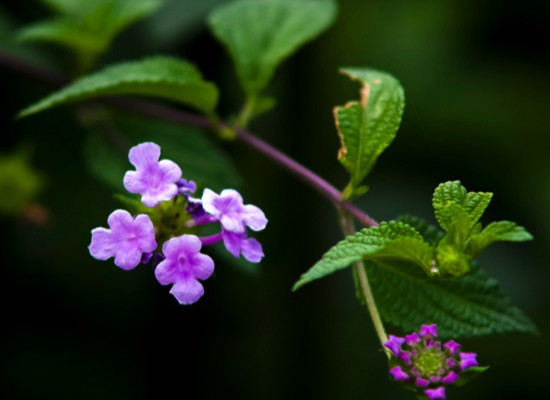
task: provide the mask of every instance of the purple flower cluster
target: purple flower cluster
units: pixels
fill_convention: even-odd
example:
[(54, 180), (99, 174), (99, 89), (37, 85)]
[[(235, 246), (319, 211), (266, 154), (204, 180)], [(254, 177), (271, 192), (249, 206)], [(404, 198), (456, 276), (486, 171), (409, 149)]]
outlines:
[(389, 371), (394, 380), (420, 391), (431, 400), (446, 398), (445, 390), (447, 386), (455, 384), (463, 372), (470, 368), (478, 365), (475, 353), (459, 352), (461, 345), (452, 340), (443, 343), (434, 339), (438, 337), (436, 324), (423, 325), (418, 333), (414, 332), (404, 337), (389, 335), (389, 339), (384, 345), (392, 354), (390, 362), (391, 367)]
[[(204, 289), (199, 280), (207, 280), (214, 272), (214, 262), (211, 257), (200, 252), (203, 245), (210, 245), (223, 241), (227, 250), (237, 258), (241, 255), (250, 262), (258, 263), (265, 256), (258, 240), (248, 237), (247, 227), (254, 231), (264, 230), (267, 220), (262, 210), (253, 205), (245, 205), (240, 194), (232, 189), (225, 189), (219, 195), (209, 189), (204, 190), (201, 198), (192, 197), (197, 189), (196, 183), (182, 178), (181, 168), (171, 160), (160, 160), (160, 148), (156, 143), (146, 142), (133, 147), (129, 153), (129, 160), (136, 170), (125, 173), (123, 183), (128, 192), (141, 195), (141, 201), (147, 208), (148, 212), (132, 216), (127, 210), (115, 210), (108, 218), (109, 228), (93, 228), (91, 243), (88, 247), (91, 255), (98, 260), (106, 260), (114, 256), (115, 265), (126, 270), (131, 270), (141, 263), (152, 262), (157, 280), (163, 285), (173, 284), (170, 293), (174, 295), (180, 304), (193, 304), (204, 294)], [(200, 238), (193, 233), (209, 224), (220, 224), (220, 233)], [(184, 222), (178, 224), (178, 218)]]

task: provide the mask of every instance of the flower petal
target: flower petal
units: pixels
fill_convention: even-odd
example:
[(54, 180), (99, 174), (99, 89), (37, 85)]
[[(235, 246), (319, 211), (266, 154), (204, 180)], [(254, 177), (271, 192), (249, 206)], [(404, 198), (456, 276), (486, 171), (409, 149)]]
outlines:
[(193, 270), (195, 277), (199, 279), (204, 280), (208, 279), (212, 274), (214, 270), (214, 263), (213, 259), (209, 256), (204, 254), (199, 253), (194, 257), (195, 265)]
[(260, 262), (264, 255), (263, 250), (261, 244), (257, 240), (253, 238), (249, 238), (242, 243), (241, 253), (249, 262), (256, 263)]
[(256, 206), (252, 205), (245, 205), (244, 208), (245, 215), (244, 220), (246, 224), (254, 231), (259, 231), (264, 229), (268, 221), (265, 216), (262, 210)]
[(138, 169), (144, 169), (156, 164), (157, 164), (160, 156), (161, 149), (157, 144), (150, 142), (146, 142), (136, 145), (130, 149), (129, 154), (129, 161)]
[(91, 243), (88, 247), (90, 254), (95, 258), (99, 260), (106, 260), (109, 258), (114, 256), (115, 252), (114, 253), (115, 244), (113, 240), (111, 230), (105, 228), (96, 228), (91, 231), (92, 235)]
[(201, 283), (194, 279), (188, 279), (184, 280), (180, 280), (175, 283), (170, 291), (171, 294), (174, 295), (180, 304), (185, 305), (194, 303), (201, 298), (204, 293), (204, 289)]

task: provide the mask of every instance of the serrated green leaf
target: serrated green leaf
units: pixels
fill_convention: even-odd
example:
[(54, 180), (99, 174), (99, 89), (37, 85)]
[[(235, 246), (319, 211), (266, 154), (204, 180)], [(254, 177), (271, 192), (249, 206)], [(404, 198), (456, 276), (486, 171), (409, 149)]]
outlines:
[(434, 251), (413, 228), (401, 222), (390, 221), (381, 223), (379, 227), (368, 228), (347, 237), (328, 250), (314, 266), (300, 277), (299, 281), (295, 284), (293, 290), (297, 289), (310, 282), (321, 278), (361, 260), (380, 258), (399, 259), (411, 261), (427, 271), (430, 270)]
[(374, 165), (381, 154), (392, 142), (400, 125), (405, 102), (403, 89), (398, 81), (389, 74), (372, 69), (346, 68), (341, 71), (351, 78), (361, 82), (361, 100), (350, 102), (343, 106), (334, 107), (334, 113), (336, 125), (341, 142), (341, 147), (338, 153), (339, 160), (351, 176), (352, 193), (358, 187)]
[(532, 240), (533, 236), (522, 227), (517, 225), (513, 222), (509, 221), (497, 221), (499, 222), (494, 222), (485, 227), (481, 233), (471, 235), (466, 245), (466, 253), (473, 259), (477, 257), (483, 250), (491, 244), (497, 242), (502, 241), (519, 242)]
[(460, 278), (430, 278), (415, 266), (406, 262), (383, 260), (376, 260), (376, 262), (366, 262), (367, 271), (376, 302), (383, 319), (387, 322), (400, 327), (408, 332), (416, 330), (423, 324), (435, 322), (438, 326), (438, 332), (441, 337), (451, 338), (481, 336), (496, 333), (521, 332), (528, 333), (537, 333), (537, 329), (525, 314), (511, 303), (503, 293), (497, 281), (491, 278), (477, 266), (472, 266), (472, 272)]
[(234, 62), (239, 79), (246, 93), (251, 95), (258, 94), (269, 82), (279, 64), (304, 44), (317, 36), (330, 26), (336, 16), (337, 8), (333, 1), (286, 1), (276, 0), (256, 1), (247, 0), (230, 3), (217, 8), (209, 15), (208, 22), (214, 34), (227, 48)]
[(77, 80), (73, 83), (20, 112), (19, 117), (24, 117), (61, 105), (101, 97), (121, 95), (135, 95), (155, 97), (179, 102), (196, 108), (206, 113), (211, 112), (217, 103), (218, 93), (216, 86), (209, 82), (204, 81), (200, 73), (193, 65), (186, 61), (170, 57), (159, 56), (138, 61), (126, 62), (112, 66)]
[(460, 181), (449, 181), (439, 185), (435, 190), (432, 201), (436, 217), (439, 223), (443, 229), (448, 230), (453, 221), (452, 215), (449, 215), (449, 207), (459, 207), (467, 213), (470, 221), (466, 234), (469, 234), (470, 230), (476, 225), (492, 199), (493, 194), (489, 192), (467, 192), (466, 188), (462, 185)]
[(434, 246), (437, 245), (444, 235), (444, 233), (442, 232), (433, 225), (429, 224), (426, 220), (415, 216), (409, 215), (403, 215), (395, 219), (395, 221), (402, 222), (411, 226), (422, 236), (425, 241)]
[(37, 22), (23, 28), (19, 33), (19, 39), (25, 41), (34, 41), (49, 42), (67, 47), (76, 52), (80, 60), (82, 69), (90, 67), (96, 57), (106, 50), (114, 37), (125, 28), (136, 21), (154, 12), (161, 4), (159, 0), (88, 0), (84, 1), (66, 0), (43, 0), (51, 9), (58, 13), (58, 16), (49, 20)]
[(493, 196), (493, 193), (487, 192), (468, 192), (464, 201), (463, 206), (465, 210), (468, 214), (470, 219), (470, 228), (473, 228), (478, 222), (481, 217), (488, 206)]
[[(113, 127), (125, 135), (128, 141), (132, 146), (145, 141), (153, 141), (161, 146), (161, 158), (169, 159), (175, 162), (181, 167), (184, 178), (193, 180), (217, 191), (228, 187), (239, 188), (242, 183), (240, 176), (232, 162), (208, 137), (205, 133), (195, 128), (182, 126), (150, 118), (134, 115), (130, 116), (122, 113), (113, 113), (111, 122)], [(119, 151), (114, 149), (112, 145), (95, 132), (94, 137), (87, 141), (85, 149), (85, 159), (88, 169), (92, 174), (105, 183), (120, 191), (124, 190), (122, 183), (125, 172), (133, 168), (127, 158), (128, 151)]]
[(467, 195), (467, 189), (458, 181), (450, 181), (438, 185), (434, 192), (432, 202), (436, 218), (441, 227), (447, 231), (452, 223), (452, 219), (446, 212), (451, 205), (462, 207)]

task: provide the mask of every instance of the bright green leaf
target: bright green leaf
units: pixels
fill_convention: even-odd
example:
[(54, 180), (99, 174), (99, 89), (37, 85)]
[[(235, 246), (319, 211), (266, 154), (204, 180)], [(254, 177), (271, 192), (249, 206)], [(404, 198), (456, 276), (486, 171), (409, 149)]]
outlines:
[(437, 323), (439, 336), (451, 338), (487, 335), (495, 333), (517, 332), (536, 333), (537, 329), (525, 314), (511, 303), (503, 293), (496, 280), (491, 278), (477, 266), (472, 266), (472, 273), (459, 278), (430, 278), (415, 266), (409, 263), (396, 261), (377, 260), (376, 262), (367, 262), (367, 271), (376, 302), (383, 319), (387, 322), (402, 328), (407, 332), (416, 331), (422, 324)]
[(234, 62), (239, 79), (246, 93), (253, 95), (259, 93), (270, 81), (278, 65), (304, 44), (317, 36), (329, 27), (335, 18), (337, 10), (335, 3), (327, 0), (319, 1), (306, 0), (296, 1), (271, 0), (261, 1), (244, 0), (230, 3), (217, 8), (210, 15), (208, 20), (213, 33), (227, 48)]
[(446, 212), (451, 205), (457, 205), (461, 207), (463, 205), (467, 195), (467, 191), (465, 187), (461, 185), (460, 181), (450, 181), (438, 185), (434, 192), (432, 202), (436, 217), (441, 227), (447, 231), (452, 223), (452, 219)]
[(465, 210), (468, 214), (470, 219), (470, 228), (473, 228), (478, 222), (481, 217), (488, 206), (493, 196), (493, 193), (487, 192), (468, 192), (464, 201), (463, 206)]
[(125, 62), (107, 68), (77, 80), (71, 84), (29, 107), (22, 111), (18, 116), (23, 117), (43, 111), (56, 106), (101, 97), (121, 95), (135, 95), (155, 97), (179, 102), (196, 108), (207, 113), (212, 111), (217, 103), (218, 93), (216, 86), (209, 82), (204, 81), (199, 71), (189, 62), (175, 58), (158, 56), (139, 61)]
[(309, 270), (301, 276), (299, 281), (294, 285), (293, 291), (310, 282), (321, 278), (346, 267), (356, 262), (367, 259), (385, 258), (407, 260), (415, 263), (429, 272), (433, 258), (433, 250), (412, 227), (400, 222), (391, 221), (387, 223), (381, 223), (379, 227), (368, 228), (347, 237), (328, 250), (318, 262)]
[(523, 228), (510, 221), (498, 221), (490, 224), (480, 233), (471, 236), (468, 241), (466, 252), (472, 259), (476, 258), (486, 247), (495, 242), (504, 241), (517, 242), (528, 241), (533, 239), (532, 235)]
[[(492, 199), (493, 194), (489, 192), (467, 192), (466, 188), (458, 181), (449, 181), (441, 184), (435, 189), (432, 202), (437, 220), (443, 229), (448, 230), (453, 221), (452, 215), (449, 214), (449, 207), (459, 207), (465, 211), (468, 215), (469, 221), (468, 228), (465, 234), (469, 234), (470, 230), (476, 225)], [(452, 210), (451, 214), (455, 213)]]
[[(193, 180), (199, 184), (203, 184), (217, 191), (229, 187), (238, 188), (241, 184), (240, 175), (231, 161), (204, 132), (192, 127), (185, 127), (167, 122), (135, 115), (131, 116), (120, 113), (113, 113), (112, 118), (113, 129), (117, 129), (125, 135), (131, 146), (146, 141), (153, 141), (161, 146), (161, 159), (169, 159), (177, 163), (181, 167), (184, 178)], [(89, 171), (96, 177), (116, 190), (123, 191), (122, 179), (127, 170), (133, 169), (127, 158), (128, 150), (119, 151), (114, 149), (112, 145), (96, 132), (87, 142), (85, 149), (85, 160)]]
[(354, 80), (361, 82), (362, 87), (360, 91), (361, 101), (352, 101), (343, 106), (335, 107), (334, 112), (336, 124), (341, 143), (338, 158), (351, 176), (352, 196), (357, 194), (355, 190), (370, 171), (383, 151), (390, 145), (394, 138), (401, 122), (405, 102), (403, 89), (398, 81), (392, 76), (386, 73), (371, 69), (346, 68), (341, 71)]

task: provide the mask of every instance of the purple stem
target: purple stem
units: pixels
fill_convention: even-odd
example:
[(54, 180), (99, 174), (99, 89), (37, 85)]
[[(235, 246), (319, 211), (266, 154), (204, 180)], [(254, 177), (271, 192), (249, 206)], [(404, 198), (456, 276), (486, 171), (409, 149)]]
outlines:
[[(245, 130), (237, 130), (237, 138), (243, 142), (266, 156), (280, 166), (309, 185), (330, 200), (337, 206), (346, 211), (365, 226), (370, 227), (379, 225), (377, 222), (351, 203), (342, 201), (340, 192), (322, 178), (265, 142)], [(184, 112), (168, 107), (140, 100), (119, 97), (104, 100), (102, 102), (127, 110), (182, 124), (208, 128), (212, 127), (210, 120), (205, 117)], [(59, 87), (69, 81), (57, 73), (7, 53), (0, 49), (0, 64), (8, 68)]]
[(203, 237), (199, 237), (201, 241), (202, 244), (206, 246), (215, 244), (223, 240), (222, 234), (221, 232), (210, 236)]

